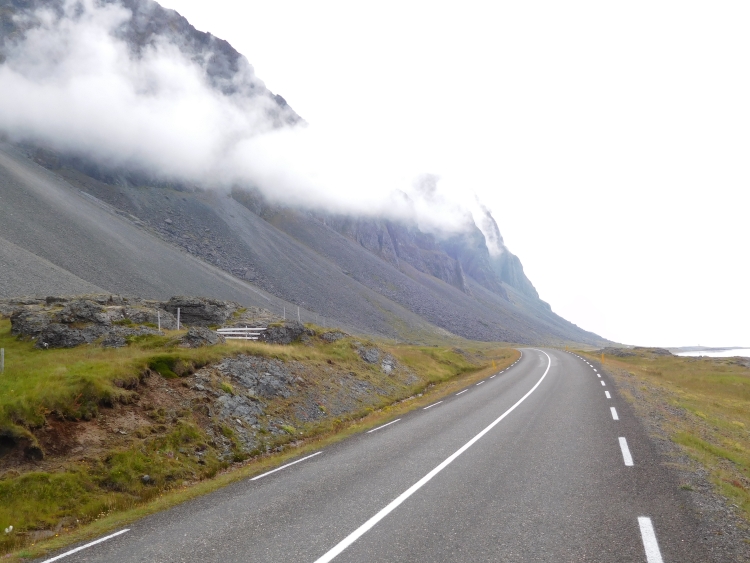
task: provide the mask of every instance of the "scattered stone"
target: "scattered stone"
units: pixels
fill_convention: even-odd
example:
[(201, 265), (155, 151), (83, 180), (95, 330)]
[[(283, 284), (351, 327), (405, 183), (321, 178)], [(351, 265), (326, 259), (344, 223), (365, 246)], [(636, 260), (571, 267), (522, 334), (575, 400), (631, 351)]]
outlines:
[(358, 351), (361, 358), (367, 363), (374, 364), (378, 362), (380, 357), (380, 353), (378, 349), (373, 347), (368, 348), (360, 348)]
[(146, 474), (141, 477), (141, 480), (144, 485), (150, 484), (152, 481), (151, 477), (147, 474)]
[(327, 342), (332, 343), (337, 341), (348, 336), (348, 335), (340, 331), (330, 331), (324, 333), (320, 335), (320, 338)]
[(387, 375), (390, 375), (394, 370), (396, 366), (395, 358), (394, 360), (391, 356), (386, 356), (383, 360), (381, 364), (381, 371)]

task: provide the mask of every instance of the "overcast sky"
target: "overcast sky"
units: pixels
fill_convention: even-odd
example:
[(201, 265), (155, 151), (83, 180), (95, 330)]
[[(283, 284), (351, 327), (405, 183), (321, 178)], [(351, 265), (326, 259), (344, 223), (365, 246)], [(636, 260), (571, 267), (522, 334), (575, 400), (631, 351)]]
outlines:
[(361, 150), (376, 154), (384, 146), (439, 176), (461, 178), (491, 208), (509, 248), (522, 259), (527, 275), (553, 310), (582, 327), (623, 343), (650, 345), (750, 345), (749, 255), (750, 113), (750, 5), (745, 2), (624, 2), (377, 2), (287, 1), (283, 2), (168, 0), (160, 3), (181, 13), (197, 28), (227, 40), (251, 61), (259, 77), (311, 124), (368, 132), (370, 143), (361, 141)]

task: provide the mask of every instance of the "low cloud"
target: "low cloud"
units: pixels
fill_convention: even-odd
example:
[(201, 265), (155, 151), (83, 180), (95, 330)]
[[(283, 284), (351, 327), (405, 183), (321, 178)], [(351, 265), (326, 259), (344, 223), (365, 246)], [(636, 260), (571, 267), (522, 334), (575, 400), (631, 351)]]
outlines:
[(133, 15), (123, 5), (65, 0), (61, 10), (45, 9), (19, 16), (16, 23), (27, 31), (15, 43), (5, 44), (5, 61), (0, 66), (0, 128), (14, 140), (38, 142), (64, 153), (87, 156), (112, 167), (130, 167), (164, 178), (188, 182), (205, 188), (228, 189), (234, 186), (255, 186), (272, 201), (326, 211), (415, 221), (425, 232), (452, 233), (463, 230), (471, 219), (483, 231), (494, 254), (503, 251), (502, 239), (487, 219), (487, 212), (464, 187), (415, 169), (382, 140), (375, 144), (363, 131), (335, 131), (305, 124), (278, 128), (278, 104), (253, 74), (246, 61), (232, 80), (257, 82), (259, 94), (249, 95), (241, 88), (227, 95), (207, 82), (206, 61), (192, 59), (164, 37), (136, 52), (117, 34)]

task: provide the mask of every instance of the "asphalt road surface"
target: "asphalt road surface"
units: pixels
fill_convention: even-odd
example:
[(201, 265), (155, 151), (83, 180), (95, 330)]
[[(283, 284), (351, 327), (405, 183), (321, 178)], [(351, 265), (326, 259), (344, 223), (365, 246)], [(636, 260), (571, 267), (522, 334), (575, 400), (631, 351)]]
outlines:
[(616, 394), (606, 374), (583, 359), (564, 351), (528, 349), (514, 366), (436, 404), (411, 413), (379, 429), (355, 436), (270, 474), (242, 482), (138, 522), (114, 536), (70, 554), (60, 553), (46, 559), (68, 562), (304, 563), (435, 562), (701, 562), (709, 560), (697, 536), (698, 525), (684, 491), (659, 461), (658, 454), (626, 402)]

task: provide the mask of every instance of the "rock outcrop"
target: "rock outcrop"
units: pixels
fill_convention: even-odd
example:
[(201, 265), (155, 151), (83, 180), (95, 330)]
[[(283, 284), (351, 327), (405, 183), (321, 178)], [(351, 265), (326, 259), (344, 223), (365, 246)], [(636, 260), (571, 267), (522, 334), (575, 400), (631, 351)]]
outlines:
[(287, 321), (282, 324), (269, 326), (265, 331), (261, 333), (259, 340), (269, 343), (278, 344), (285, 344), (287, 345), (306, 337), (314, 336), (314, 331), (307, 329), (302, 323), (295, 321)]
[[(230, 319), (252, 322), (254, 313), (263, 320), (252, 324), (264, 324), (276, 318), (267, 311), (255, 308), (251, 311), (241, 308), (237, 303), (198, 297), (174, 297), (166, 302), (105, 294), (97, 294), (74, 297), (21, 298), (10, 300), (0, 300), (0, 315), (10, 317), (12, 334), (35, 340), (37, 348), (69, 348), (84, 344), (98, 343), (105, 347), (126, 347), (129, 337), (160, 334), (159, 329), (177, 329), (176, 310), (180, 308), (181, 324), (189, 327), (187, 334), (181, 338), (180, 344), (187, 347), (195, 347), (218, 344), (225, 341), (223, 337), (205, 327), (215, 325), (220, 326)], [(278, 341), (297, 339), (306, 329), (297, 322), (278, 335)]]
[(203, 327), (189, 327), (187, 334), (180, 339), (180, 346), (191, 348), (196, 348), (204, 346), (210, 346), (226, 342), (225, 338), (221, 335), (214, 331)]
[(177, 296), (171, 298), (168, 302), (164, 304), (164, 309), (176, 317), (178, 308), (180, 311), (180, 321), (186, 325), (207, 327), (208, 326), (220, 326), (226, 323), (241, 307), (238, 303), (207, 298), (199, 297), (193, 297)]

